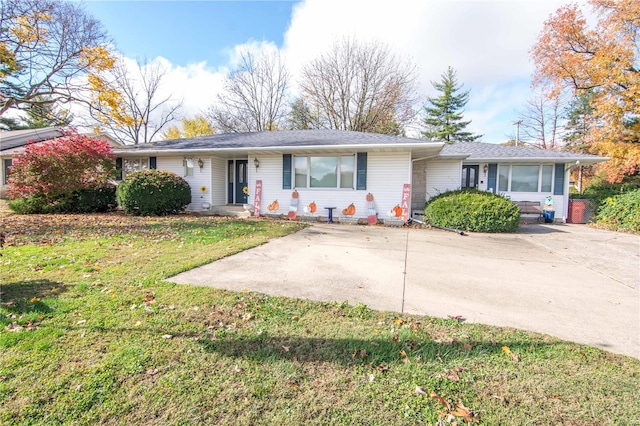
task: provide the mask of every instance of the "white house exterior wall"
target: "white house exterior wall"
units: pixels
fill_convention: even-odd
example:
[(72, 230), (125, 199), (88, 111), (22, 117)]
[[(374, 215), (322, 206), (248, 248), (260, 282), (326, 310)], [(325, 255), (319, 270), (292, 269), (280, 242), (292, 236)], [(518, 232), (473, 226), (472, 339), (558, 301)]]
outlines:
[[(374, 195), (375, 206), (379, 217), (383, 219), (388, 211), (401, 201), (403, 185), (410, 182), (411, 174), (411, 161), (410, 152), (404, 153), (368, 153), (367, 160), (367, 190), (340, 189), (296, 188), (299, 194), (298, 215), (305, 215), (304, 207), (315, 201), (317, 208), (315, 216), (327, 217), (327, 210), (323, 207), (337, 207), (334, 211), (334, 219), (342, 217), (341, 211), (353, 202), (356, 208), (356, 214), (352, 217), (361, 218), (367, 217), (366, 194), (370, 192)], [(288, 213), (293, 189), (282, 189), (282, 155), (265, 156), (259, 155), (259, 161), (260, 165), (257, 171), (253, 165), (253, 156), (249, 156), (249, 176), (250, 190), (249, 203), (253, 204), (256, 180), (262, 180), (263, 187), (262, 191), (261, 214), (273, 213), (284, 214)], [(269, 212), (266, 207), (277, 199), (280, 207), (277, 211)]]
[(210, 158), (211, 168), (211, 178), (208, 186), (209, 202), (214, 206), (225, 205), (227, 202), (227, 190), (228, 186), (227, 177), (227, 160), (221, 157), (214, 157), (216, 156)]
[(211, 161), (207, 158), (202, 158), (204, 165), (202, 169), (198, 167), (196, 158), (193, 176), (185, 176), (184, 157), (157, 157), (157, 169), (162, 170), (169, 171), (184, 178), (190, 184), (192, 201), (187, 207), (187, 211), (202, 211), (202, 203), (206, 202), (211, 203), (211, 191), (201, 192), (201, 187), (209, 187), (211, 180)]
[(427, 200), (441, 193), (451, 190), (460, 189), (461, 179), (462, 162), (458, 160), (453, 161), (432, 161), (427, 163), (426, 174), (426, 198)]

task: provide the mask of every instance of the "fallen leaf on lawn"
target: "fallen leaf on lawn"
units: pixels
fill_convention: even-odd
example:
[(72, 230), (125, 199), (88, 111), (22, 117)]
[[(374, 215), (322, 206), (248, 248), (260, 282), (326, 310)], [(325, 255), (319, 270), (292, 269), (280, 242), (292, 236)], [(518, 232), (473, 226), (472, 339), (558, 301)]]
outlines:
[(290, 348), (290, 346), (285, 346), (283, 345), (282, 347), (285, 352), (289, 352)]
[(463, 343), (463, 348), (468, 351), (471, 351), (473, 346), (471, 344), (467, 343)]
[(502, 351), (511, 356), (514, 361), (518, 363), (519, 359), (518, 355), (512, 352), (508, 346), (502, 346)]
[(384, 363), (382, 363), (378, 365), (377, 368), (380, 372), (383, 372), (388, 371), (389, 367)]
[(406, 320), (396, 317), (395, 319), (394, 317), (394, 323), (397, 324), (405, 324), (406, 322)]
[(175, 306), (173, 305), (171, 305), (167, 308), (170, 310), (175, 310)]
[(450, 406), (448, 402), (442, 397), (435, 392), (436, 391), (431, 391), (430, 396), (431, 399), (435, 399), (436, 400), (448, 411), (450, 410)]
[(132, 310), (136, 309), (137, 305), (136, 304), (132, 304), (130, 307), (130, 310)]
[(417, 386), (416, 386), (415, 390), (415, 394), (419, 394), (418, 395), (422, 394), (426, 394), (426, 392), (423, 387)]
[(401, 350), (400, 353), (401, 358), (406, 358), (407, 356), (406, 352), (403, 350)]
[(465, 320), (465, 318), (460, 315), (454, 315), (456, 316), (451, 315), (448, 315), (448, 318), (461, 322)]
[(294, 321), (298, 321), (299, 319), (300, 318), (296, 315), (295, 315), (290, 318)]
[(152, 376), (156, 375), (159, 371), (158, 367), (153, 369), (150, 369), (146, 371), (146, 374)]
[(460, 379), (460, 377), (457, 372), (453, 370), (445, 369), (445, 374), (448, 379), (454, 381), (459, 381)]
[(460, 401), (455, 405), (455, 410), (449, 412), (451, 414), (458, 417), (462, 417), (465, 423), (479, 423), (479, 420), (473, 410), (467, 407)]
[(242, 369), (237, 366), (239, 365), (235, 365), (233, 371), (233, 372), (237, 374), (242, 372)]
[(368, 376), (369, 382), (373, 382), (375, 379), (375, 375), (371, 374)]
[(82, 319), (84, 320), (81, 320), (77, 321), (77, 323), (78, 325), (86, 323), (86, 320)]
[(30, 299), (30, 302), (33, 303), (40, 301), (41, 299), (37, 297), (34, 297)]
[(155, 301), (155, 297), (154, 296), (150, 294), (146, 294), (144, 300), (145, 304), (146, 303), (154, 302)]
[(169, 334), (166, 334), (161, 336), (163, 339), (171, 339), (173, 336)]

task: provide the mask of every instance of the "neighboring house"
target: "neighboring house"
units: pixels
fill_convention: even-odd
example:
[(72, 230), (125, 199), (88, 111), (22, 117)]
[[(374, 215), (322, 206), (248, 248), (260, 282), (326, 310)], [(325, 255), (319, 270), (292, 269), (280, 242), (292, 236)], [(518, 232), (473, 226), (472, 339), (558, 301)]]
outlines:
[[(0, 161), (1, 165), (0, 174), (0, 198), (6, 198), (7, 182), (13, 156), (23, 153), (27, 144), (48, 141), (63, 136), (62, 129), (55, 127), (50, 128), (32, 129), (5, 131), (0, 129)], [(122, 145), (113, 139), (106, 135), (92, 135), (92, 137), (105, 140), (111, 145), (112, 149), (121, 147)]]
[(376, 211), (381, 219), (395, 206), (401, 203), (404, 184), (411, 184), (411, 213), (423, 211), (426, 200), (439, 193), (460, 188), (475, 188), (503, 194), (515, 201), (538, 201), (543, 205), (547, 196), (552, 196), (558, 222), (567, 220), (569, 176), (572, 167), (606, 161), (603, 157), (581, 154), (471, 142), (463, 142), (451, 145), (423, 140), (367, 133), (332, 130), (301, 130), (248, 133), (222, 134), (116, 148), (117, 164), (122, 172), (120, 178), (135, 170), (154, 168), (170, 171), (182, 176), (191, 185), (192, 197), (189, 211), (223, 211), (224, 206), (244, 203), (253, 204), (257, 180), (262, 181), (262, 196), (260, 214), (268, 213), (267, 206), (277, 199), (280, 207), (277, 213), (287, 214), (294, 188), (299, 194), (298, 214), (303, 214), (303, 207), (314, 201), (318, 207), (316, 214), (326, 216), (325, 207), (336, 207), (335, 215), (340, 218), (340, 211), (352, 203), (357, 207), (354, 217), (363, 218), (367, 216), (366, 194), (374, 194)]

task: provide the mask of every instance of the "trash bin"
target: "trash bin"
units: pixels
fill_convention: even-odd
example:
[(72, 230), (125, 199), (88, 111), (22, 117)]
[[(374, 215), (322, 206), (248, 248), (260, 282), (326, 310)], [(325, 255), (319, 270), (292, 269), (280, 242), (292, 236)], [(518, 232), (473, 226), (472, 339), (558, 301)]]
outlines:
[(554, 221), (555, 211), (548, 210), (544, 210), (543, 213), (544, 222), (547, 223), (553, 223)]
[(587, 202), (583, 201), (571, 200), (569, 207), (569, 222), (576, 224), (582, 224), (586, 223), (585, 217), (585, 213)]

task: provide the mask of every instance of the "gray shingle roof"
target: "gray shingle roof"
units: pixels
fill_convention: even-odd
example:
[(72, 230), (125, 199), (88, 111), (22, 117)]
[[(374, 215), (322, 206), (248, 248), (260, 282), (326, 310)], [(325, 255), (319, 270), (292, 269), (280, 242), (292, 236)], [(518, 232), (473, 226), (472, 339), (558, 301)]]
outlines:
[(62, 132), (58, 128), (50, 127), (51, 128), (31, 129), (4, 131), (0, 131), (0, 151), (4, 151), (26, 145), (29, 142), (38, 142), (62, 136)]
[(176, 150), (247, 148), (290, 147), (323, 146), (358, 145), (420, 144), (431, 145), (435, 143), (424, 140), (370, 133), (335, 130), (290, 130), (286, 131), (269, 131), (263, 132), (218, 134), (193, 138), (162, 141), (129, 147), (132, 150), (161, 149)]
[(575, 159), (596, 160), (605, 160), (605, 158), (592, 155), (568, 152), (547, 150), (530, 147), (512, 146), (475, 142), (460, 142), (455, 144), (448, 144), (444, 146), (440, 154), (441, 157), (468, 155), (467, 160), (478, 161), (482, 160), (507, 159), (554, 159), (563, 158), (577, 160)]

